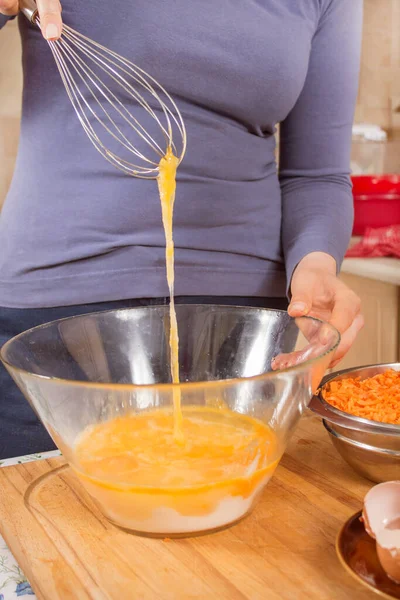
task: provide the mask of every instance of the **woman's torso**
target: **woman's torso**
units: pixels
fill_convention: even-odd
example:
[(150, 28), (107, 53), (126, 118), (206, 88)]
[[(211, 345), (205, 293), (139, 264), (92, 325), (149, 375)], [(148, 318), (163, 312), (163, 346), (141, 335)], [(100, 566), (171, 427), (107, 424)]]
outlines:
[[(283, 295), (285, 286), (280, 238), (280, 193), (275, 164), (274, 126), (288, 115), (300, 93), (305, 80), (312, 39), (320, 17), (322, 0), (263, 0), (244, 3), (234, 0), (205, 0), (199, 4), (182, 0), (137, 0), (131, 3), (115, 0), (111, 11), (107, 2), (96, 0), (63, 0), (63, 21), (139, 65), (161, 83), (175, 98), (187, 126), (188, 150), (179, 171), (175, 210), (176, 294)], [(23, 42), (24, 92), (21, 138), (14, 177), (0, 220), (0, 306), (52, 306), (128, 298), (166, 295), (163, 230), (156, 182), (131, 178), (118, 172), (97, 153), (83, 131), (68, 100), (50, 52), (39, 31), (19, 17)]]

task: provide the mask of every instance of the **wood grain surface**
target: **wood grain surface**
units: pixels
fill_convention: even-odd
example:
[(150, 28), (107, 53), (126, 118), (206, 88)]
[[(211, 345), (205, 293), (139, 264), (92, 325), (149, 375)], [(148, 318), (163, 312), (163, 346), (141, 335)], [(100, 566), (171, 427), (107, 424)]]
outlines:
[(0, 530), (30, 582), (39, 600), (174, 600), (179, 599), (258, 600), (364, 600), (371, 595), (348, 575), (341, 566), (335, 552), (335, 539), (343, 522), (361, 508), (363, 497), (372, 484), (356, 475), (338, 456), (318, 419), (308, 414), (302, 419), (274, 476), (253, 513), (237, 525), (222, 532), (190, 539), (172, 540), (148, 539), (128, 534), (111, 525), (101, 514), (62, 459), (43, 460), (0, 469)]

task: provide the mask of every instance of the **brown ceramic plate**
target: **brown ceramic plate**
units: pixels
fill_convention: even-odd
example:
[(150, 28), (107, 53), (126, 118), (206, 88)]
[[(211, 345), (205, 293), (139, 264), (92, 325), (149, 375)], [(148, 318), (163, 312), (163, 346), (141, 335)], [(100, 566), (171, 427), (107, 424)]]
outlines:
[(363, 524), (360, 519), (362, 512), (360, 511), (351, 517), (344, 525), (338, 535), (336, 545), (337, 553), (342, 564), (349, 573), (361, 583), (382, 598), (393, 599), (391, 598), (400, 599), (400, 585), (393, 582), (387, 577), (380, 564), (377, 555), (375, 542), (366, 532)]

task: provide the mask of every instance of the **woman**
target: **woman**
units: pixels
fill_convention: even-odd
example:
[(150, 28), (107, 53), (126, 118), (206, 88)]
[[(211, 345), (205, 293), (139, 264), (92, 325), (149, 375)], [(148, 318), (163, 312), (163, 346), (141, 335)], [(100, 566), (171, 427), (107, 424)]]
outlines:
[[(335, 362), (348, 350), (363, 322), (357, 297), (336, 278), (352, 230), (352, 199), (349, 171), (350, 140), (358, 77), (363, 0), (257, 0), (245, 3), (229, 0), (194, 2), (186, 0), (115, 0), (110, 2), (65, 0), (62, 5), (64, 22), (143, 67), (175, 97), (185, 121), (189, 140), (187, 153), (179, 170), (175, 222), (177, 301), (228, 303), (287, 308), (286, 294), (291, 298), (289, 313), (294, 316), (310, 314), (329, 320), (344, 334)], [(20, 26), (23, 44), (24, 90), (21, 138), (14, 178), (0, 220), (0, 342), (30, 327), (59, 317), (115, 307), (164, 302), (168, 294), (165, 273), (163, 229), (156, 183), (127, 177), (113, 169), (91, 146), (73, 112), (49, 50), (38, 30), (21, 17)], [(17, 390), (3, 370), (0, 410), (0, 458), (53, 448), (52, 443)], [(61, 8), (57, 0), (38, 0), (43, 36), (55, 41), (61, 34)], [(19, 12), (17, 0), (0, 0), (1, 25)], [(274, 129), (280, 122), (281, 150), (279, 178), (274, 157)]]

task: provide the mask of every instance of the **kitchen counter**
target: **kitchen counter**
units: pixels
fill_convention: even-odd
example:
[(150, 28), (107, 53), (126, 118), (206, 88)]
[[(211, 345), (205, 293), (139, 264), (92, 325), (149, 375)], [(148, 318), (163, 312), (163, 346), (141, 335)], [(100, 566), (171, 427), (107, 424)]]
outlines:
[[(373, 594), (344, 570), (335, 552), (335, 539), (343, 523), (362, 507), (364, 497), (372, 484), (356, 474), (338, 455), (318, 418), (307, 412), (300, 422), (282, 460), (253, 513), (235, 526), (215, 534), (179, 540), (148, 539), (127, 534), (112, 526), (102, 515), (78, 483), (70, 469), (61, 470), (62, 458), (53, 458), (0, 469), (0, 529), (13, 550), (20, 566), (7, 553), (6, 560), (12, 579), (11, 592), (0, 590), (5, 600), (14, 600), (22, 595), (15, 591), (17, 584), (26, 595), (33, 593), (21, 572), (22, 568), (41, 600), (74, 600), (81, 598), (168, 600), (215, 598), (222, 600), (333, 600), (365, 600)], [(3, 573), (0, 587), (7, 577)]]
[[(400, 286), (400, 259), (391, 257), (384, 257), (382, 258), (345, 258), (341, 271), (347, 274), (361, 277), (394, 285)], [(361, 240), (361, 237), (352, 237), (349, 247), (351, 248)]]
[(379, 281), (395, 285), (400, 287), (400, 259), (394, 258), (388, 258), (346, 258), (343, 263), (342, 268), (342, 273), (348, 274)]
[[(36, 597), (30, 585), (21, 569), (2, 536), (0, 534), (0, 600), (15, 600), (27, 598), (25, 600), (36, 600)], [(42, 460), (46, 460), (60, 455), (59, 450), (46, 453), (8, 459), (0, 461), (0, 468)]]

